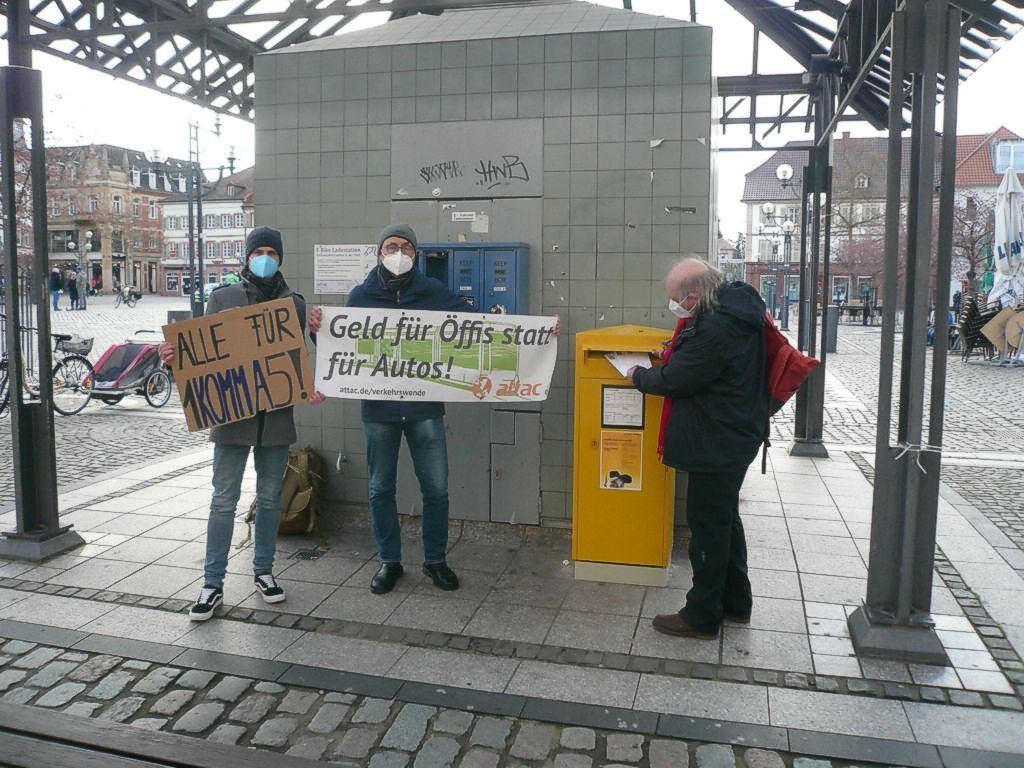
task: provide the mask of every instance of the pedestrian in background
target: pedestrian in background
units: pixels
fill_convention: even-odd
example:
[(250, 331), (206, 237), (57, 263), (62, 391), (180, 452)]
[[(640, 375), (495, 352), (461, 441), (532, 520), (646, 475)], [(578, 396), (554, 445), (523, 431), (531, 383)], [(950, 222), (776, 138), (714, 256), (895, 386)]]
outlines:
[(60, 294), (63, 287), (63, 282), (59, 269), (54, 268), (51, 272), (49, 279), (48, 287), (52, 298), (52, 309), (57, 312), (60, 308), (59, 306)]
[[(253, 566), (255, 587), (267, 604), (283, 602), (287, 596), (272, 574), (280, 516), (280, 497), (290, 446), (296, 439), (293, 409), (289, 407), (257, 414), (250, 418), (211, 428), (210, 439), (214, 444), (212, 495), (207, 531), (204, 586), (190, 612), (192, 621), (206, 621), (223, 601), (223, 588), (233, 531), (234, 519), (249, 453), (253, 452), (257, 484)], [(290, 289), (279, 269), (284, 257), (281, 233), (269, 227), (257, 227), (250, 232), (246, 240), (247, 261), (238, 283), (220, 286), (211, 293), (205, 315), (290, 297), (294, 302), (303, 332), (305, 332), (305, 299)], [(160, 356), (170, 367), (175, 368), (176, 349), (167, 342), (160, 345)], [(307, 402), (323, 402), (324, 395), (315, 393)]]
[(66, 283), (66, 288), (70, 301), (70, 309), (75, 310), (79, 309), (79, 297), (77, 285), (77, 275), (74, 271), (70, 271)]
[(634, 386), (642, 392), (665, 397), (668, 413), (662, 422), (663, 464), (688, 473), (686, 514), (691, 536), (688, 553), (693, 573), (692, 587), (680, 612), (655, 616), (653, 628), (667, 635), (715, 639), (724, 618), (748, 624), (752, 608), (752, 593), (748, 576), (745, 534), (739, 514), (739, 494), (748, 466), (755, 459), (765, 437), (769, 418), (769, 393), (765, 378), (766, 351), (764, 337), (766, 306), (754, 288), (743, 282), (726, 283), (721, 272), (699, 259), (685, 258), (671, 268), (665, 281), (669, 310), (681, 319), (668, 351), (666, 364), (649, 368), (635, 367), (628, 373)]

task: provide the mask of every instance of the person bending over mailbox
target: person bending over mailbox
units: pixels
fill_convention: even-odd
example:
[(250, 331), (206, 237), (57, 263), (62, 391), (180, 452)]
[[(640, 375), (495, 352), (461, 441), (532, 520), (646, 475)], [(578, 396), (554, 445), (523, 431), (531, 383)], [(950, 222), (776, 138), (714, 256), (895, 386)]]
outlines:
[[(377, 595), (390, 592), (403, 574), (400, 527), (396, 502), (396, 482), (399, 450), (403, 434), (408, 446), (423, 498), (422, 533), (424, 552), (424, 571), (441, 590), (456, 590), (459, 586), (458, 578), (446, 561), (449, 516), (448, 471), (443, 402), (363, 401), (360, 406), (366, 440), (369, 471), (369, 505), (381, 566), (371, 580), (370, 590)], [(422, 274), (415, 266), (417, 239), (412, 227), (393, 223), (382, 231), (378, 239), (378, 263), (349, 295), (347, 305), (352, 307), (470, 312), (478, 311), (439, 281)], [(322, 308), (311, 310), (310, 333), (318, 333), (322, 320)]]
[[(223, 601), (223, 589), (236, 509), (249, 452), (253, 451), (257, 482), (253, 568), (255, 586), (267, 604), (285, 601), (285, 593), (272, 574), (280, 516), (281, 488), (287, 465), (289, 446), (297, 440), (292, 407), (260, 413), (250, 418), (211, 428), (210, 439), (214, 444), (213, 489), (207, 531), (204, 585), (189, 614), (192, 621), (206, 621)], [(300, 323), (305, 331), (305, 300), (290, 289), (279, 269), (284, 257), (281, 232), (269, 227), (256, 227), (246, 238), (247, 263), (238, 282), (220, 286), (212, 291), (206, 309), (206, 315), (288, 297), (293, 298)], [(176, 349), (166, 342), (160, 345), (160, 357), (173, 368), (176, 362)], [(324, 401), (324, 395), (313, 393), (307, 402), (318, 403)]]
[(765, 304), (754, 288), (741, 282), (727, 283), (719, 271), (699, 259), (683, 259), (670, 270), (665, 281), (670, 311), (682, 320), (668, 349), (666, 364), (651, 368), (633, 367), (628, 373), (634, 386), (643, 393), (664, 396), (667, 415), (662, 422), (663, 464), (688, 473), (687, 521), (692, 533), (688, 552), (693, 574), (693, 585), (680, 612), (655, 616), (653, 627), (664, 634), (714, 640), (723, 618), (749, 623), (752, 606), (744, 530), (739, 514), (739, 492), (747, 469), (764, 440), (769, 411), (769, 392), (765, 382), (766, 351), (764, 342)]

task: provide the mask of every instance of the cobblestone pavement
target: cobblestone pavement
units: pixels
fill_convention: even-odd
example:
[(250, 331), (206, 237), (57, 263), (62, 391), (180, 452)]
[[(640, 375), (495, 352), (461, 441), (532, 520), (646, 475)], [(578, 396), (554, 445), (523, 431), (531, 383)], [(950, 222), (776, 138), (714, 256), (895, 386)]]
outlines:
[[(142, 398), (130, 397), (113, 406), (92, 401), (82, 413), (69, 417), (55, 414), (55, 437), (59, 487), (68, 487), (124, 467), (199, 448), (206, 444), (206, 434), (190, 434), (182, 420), (176, 391), (167, 406), (160, 410), (151, 409)], [(95, 339), (90, 359), (94, 364), (109, 346), (123, 341), (140, 329), (158, 330), (166, 321), (168, 310), (188, 309), (186, 301), (171, 297), (145, 296), (134, 309), (123, 307), (114, 309), (112, 297), (103, 296), (92, 298), (86, 311), (61, 311), (51, 314), (53, 332), (72, 333)], [(14, 492), (12, 442), (9, 414), (5, 413), (0, 419), (0, 510), (12, 505)]]
[(830, 768), (851, 765), (845, 761), (814, 759), (766, 749), (684, 741), (645, 734), (549, 723), (532, 719), (486, 714), (380, 697), (328, 691), (155, 663), (107, 654), (87, 653), (19, 640), (0, 641), (0, 693), (4, 701), (165, 732), (354, 767), (411, 768), (497, 768), (501, 766), (552, 766), (556, 768), (591, 768), (595, 766), (632, 766), (650, 768)]
[[(1024, 368), (1000, 368), (973, 359), (965, 364), (955, 352), (949, 359), (944, 416), (944, 448), (959, 454), (955, 464), (943, 462), (942, 477), (947, 484), (975, 505), (1015, 543), (1024, 550), (1024, 473), (1019, 465), (1024, 464), (1024, 411), (1019, 405), (1024, 386)], [(878, 375), (881, 331), (878, 327), (840, 325), (837, 354), (828, 355), (829, 381), (826, 386), (826, 408), (823, 435), (826, 445), (867, 447), (873, 454), (878, 394)], [(773, 421), (773, 436), (780, 444), (792, 438), (792, 402)], [(932, 356), (928, 351), (926, 386), (930, 386)], [(1008, 457), (1014, 461), (1012, 468), (1000, 468), (997, 464)], [(893, 394), (899, 394), (899, 372), (897, 363)], [(1024, 569), (1024, 551), (1015, 567)]]

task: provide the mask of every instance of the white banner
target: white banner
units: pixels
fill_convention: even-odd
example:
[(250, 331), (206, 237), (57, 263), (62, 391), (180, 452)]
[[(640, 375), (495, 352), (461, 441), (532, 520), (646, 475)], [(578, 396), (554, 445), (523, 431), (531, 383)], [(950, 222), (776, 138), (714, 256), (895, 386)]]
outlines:
[(362, 283), (369, 272), (377, 263), (377, 246), (373, 244), (354, 245), (314, 245), (314, 294), (347, 294), (357, 285)]
[(554, 317), (402, 310), (325, 307), (321, 330), (317, 337), (315, 376), (318, 390), (329, 397), (352, 399), (466, 402), (543, 401), (547, 397), (557, 352)]

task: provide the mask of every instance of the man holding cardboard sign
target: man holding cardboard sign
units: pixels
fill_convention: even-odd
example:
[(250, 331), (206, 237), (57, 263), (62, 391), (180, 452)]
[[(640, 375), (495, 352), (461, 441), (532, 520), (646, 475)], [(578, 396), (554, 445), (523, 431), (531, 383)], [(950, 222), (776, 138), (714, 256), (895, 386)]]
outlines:
[(172, 367), (190, 430), (210, 429), (210, 440), (214, 443), (213, 492), (208, 523), (204, 585), (189, 615), (194, 622), (208, 620), (223, 600), (223, 586), (241, 484), (250, 450), (254, 452), (257, 486), (253, 568), (255, 586), (267, 604), (284, 601), (286, 595), (272, 574), (280, 515), (280, 495), (290, 446), (297, 438), (291, 406), (301, 402), (318, 403), (324, 399), (313, 387), (312, 372), (305, 349), (305, 303), (302, 296), (291, 291), (279, 270), (284, 254), (280, 232), (268, 227), (257, 227), (246, 239), (247, 264), (239, 282), (219, 287), (211, 293), (205, 317), (164, 327), (166, 342), (159, 348), (162, 359)]

